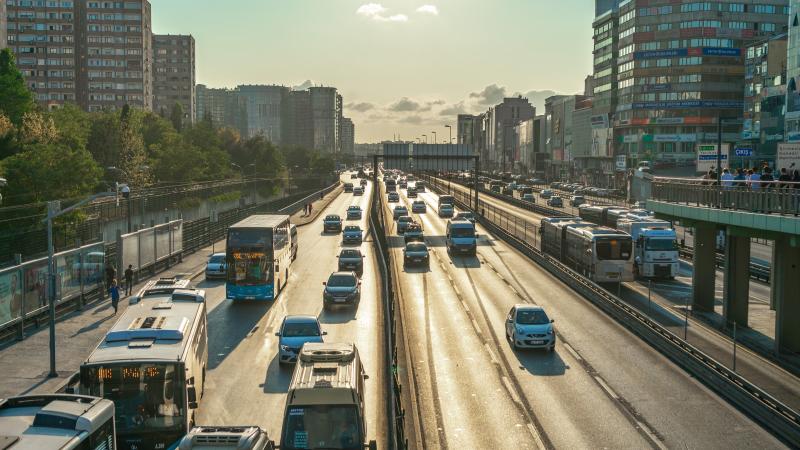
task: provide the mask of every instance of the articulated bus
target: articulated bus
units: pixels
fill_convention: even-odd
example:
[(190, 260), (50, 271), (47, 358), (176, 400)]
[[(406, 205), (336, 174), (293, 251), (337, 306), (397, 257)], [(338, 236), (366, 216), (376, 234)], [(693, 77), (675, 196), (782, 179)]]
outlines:
[(229, 227), (226, 246), (227, 271), (226, 282), (226, 298), (236, 300), (274, 300), (286, 284), (289, 277), (289, 268), (292, 261), (292, 240), (290, 219), (288, 215), (253, 215)]
[(114, 427), (114, 404), (108, 400), (88, 396), (59, 394), (45, 394), (14, 397), (0, 401), (0, 450), (116, 450)]
[(165, 284), (165, 280), (159, 280), (131, 299), (131, 306), (127, 308), (80, 368), (80, 394), (106, 398), (114, 403), (117, 447), (122, 450), (163, 449), (175, 448), (178, 442), (194, 425), (196, 408), (203, 393), (208, 356), (205, 292), (197, 289), (177, 288), (173, 289)]
[(633, 281), (632, 238), (626, 233), (606, 227), (595, 226), (589, 227), (581, 227), (567, 226), (565, 231), (566, 255), (564, 262), (580, 273), (595, 282), (622, 282)]

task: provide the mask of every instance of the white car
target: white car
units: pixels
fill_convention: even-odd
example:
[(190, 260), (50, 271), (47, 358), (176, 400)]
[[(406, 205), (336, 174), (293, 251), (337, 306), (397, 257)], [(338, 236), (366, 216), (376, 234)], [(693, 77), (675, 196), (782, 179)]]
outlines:
[(531, 304), (516, 304), (507, 315), (505, 329), (507, 339), (511, 341), (513, 349), (534, 348), (542, 348), (551, 351), (555, 348), (556, 338), (555, 331), (553, 325), (554, 320), (549, 318), (542, 307)]
[(226, 253), (215, 253), (210, 256), (206, 266), (205, 273), (205, 277), (207, 281), (214, 278), (225, 278), (226, 274)]

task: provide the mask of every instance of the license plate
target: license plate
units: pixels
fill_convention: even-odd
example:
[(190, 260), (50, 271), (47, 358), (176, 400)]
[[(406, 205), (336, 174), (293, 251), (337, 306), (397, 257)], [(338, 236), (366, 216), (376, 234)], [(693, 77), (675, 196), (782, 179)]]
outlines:
[(617, 278), (619, 275), (620, 274), (616, 272), (612, 273), (608, 273), (607, 271), (606, 275), (610, 278)]
[(532, 342), (531, 340), (531, 345), (540, 345), (544, 344), (544, 341), (540, 340), (533, 340)]
[(334, 298), (334, 302), (345, 302), (346, 300), (346, 298)]
[(245, 296), (245, 299), (248, 300), (255, 300), (255, 296)]
[(421, 259), (419, 258), (414, 258), (413, 261), (416, 262), (421, 262)]
[(347, 268), (354, 269), (356, 266), (352, 264), (350, 264), (346, 266)]
[(470, 251), (470, 249), (464, 248), (460, 250), (462, 251), (460, 252), (464, 252), (465, 253)]

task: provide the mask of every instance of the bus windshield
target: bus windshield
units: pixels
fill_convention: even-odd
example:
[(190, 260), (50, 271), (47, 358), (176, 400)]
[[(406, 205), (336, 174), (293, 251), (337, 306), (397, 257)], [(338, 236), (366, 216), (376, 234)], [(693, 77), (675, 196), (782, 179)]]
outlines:
[(595, 244), (597, 257), (598, 260), (628, 260), (631, 254), (632, 246), (630, 239), (617, 239), (610, 238), (597, 240)]
[(186, 424), (184, 399), (185, 385), (180, 375), (184, 372), (182, 367), (175, 364), (132, 363), (98, 366), (86, 366), (81, 368), (81, 385), (83, 393), (112, 400), (115, 406), (115, 421), (117, 434), (141, 433), (149, 431), (182, 430)]
[(363, 441), (361, 429), (359, 423), (357, 410), (354, 405), (313, 405), (309, 406), (293, 406), (288, 409), (283, 429), (284, 433), (281, 448), (293, 450), (298, 449), (363, 449)]
[(663, 251), (672, 251), (677, 249), (677, 244), (675, 240), (670, 238), (662, 238), (660, 239), (656, 238), (648, 239), (646, 245), (646, 250)]
[(228, 264), (227, 281), (239, 285), (258, 285), (273, 282), (272, 257), (272, 230), (254, 230), (230, 230), (227, 243), (227, 260)]

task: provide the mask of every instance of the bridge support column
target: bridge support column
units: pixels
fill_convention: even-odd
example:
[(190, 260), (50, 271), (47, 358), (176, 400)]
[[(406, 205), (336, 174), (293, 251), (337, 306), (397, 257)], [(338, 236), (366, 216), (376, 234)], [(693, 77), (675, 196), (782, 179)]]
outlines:
[(716, 243), (716, 229), (713, 224), (706, 222), (698, 222), (694, 228), (694, 240), (692, 292), (692, 306), (693, 310), (697, 311), (714, 312), (715, 297), (716, 255), (715, 249)]
[(788, 237), (782, 237), (775, 240), (774, 259), (772, 263), (774, 268), (771, 280), (771, 290), (776, 312), (775, 352), (800, 352), (800, 247), (793, 246)]
[(750, 257), (750, 238), (727, 234), (725, 254), (725, 263), (723, 287), (723, 315), (729, 324), (735, 323), (739, 326), (747, 326), (749, 301)]

